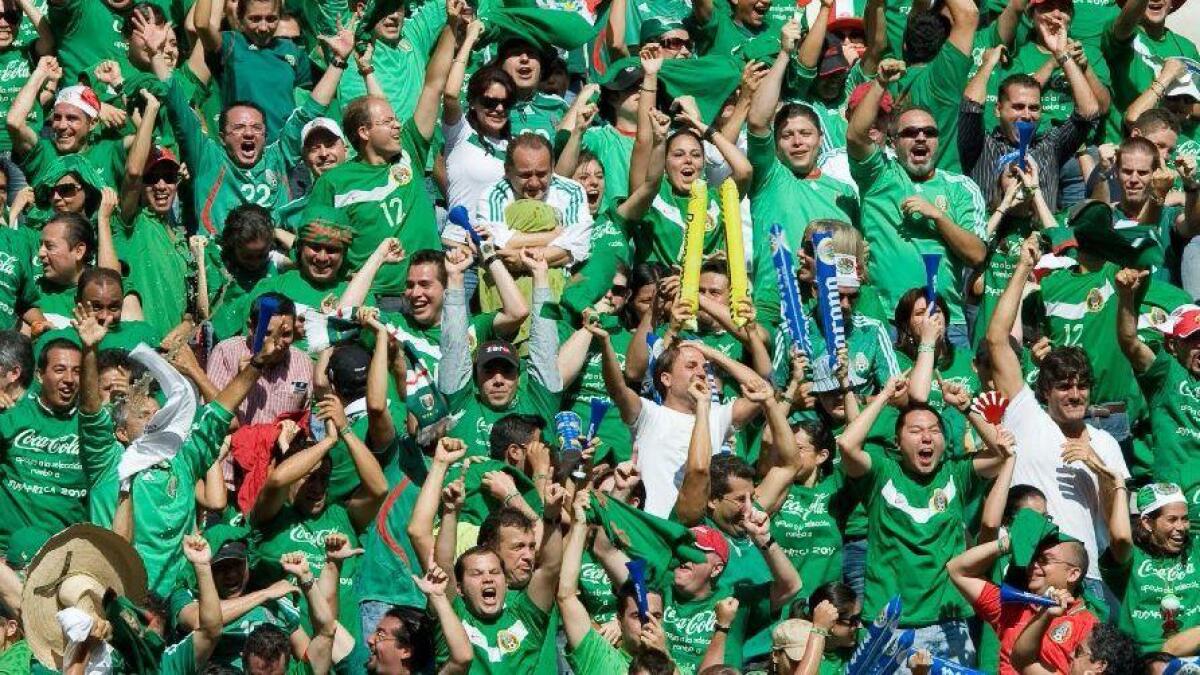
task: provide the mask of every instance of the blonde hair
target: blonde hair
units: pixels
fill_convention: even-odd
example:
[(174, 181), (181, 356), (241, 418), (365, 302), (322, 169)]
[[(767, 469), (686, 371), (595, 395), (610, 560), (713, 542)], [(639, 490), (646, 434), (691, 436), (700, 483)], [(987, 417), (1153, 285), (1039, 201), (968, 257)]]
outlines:
[(805, 238), (816, 232), (828, 232), (832, 235), (833, 249), (835, 253), (854, 256), (862, 283), (869, 283), (868, 265), (869, 253), (868, 246), (860, 231), (849, 223), (835, 219), (819, 219), (810, 222), (805, 231)]

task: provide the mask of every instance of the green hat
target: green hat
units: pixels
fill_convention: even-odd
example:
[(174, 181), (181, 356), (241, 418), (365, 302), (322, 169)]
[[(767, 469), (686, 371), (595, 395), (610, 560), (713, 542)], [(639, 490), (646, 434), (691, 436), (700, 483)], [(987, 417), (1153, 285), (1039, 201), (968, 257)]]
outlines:
[(10, 536), (7, 551), (5, 555), (5, 560), (9, 567), (18, 570), (25, 568), (51, 536), (50, 532), (37, 527), (30, 526), (15, 530)]
[(639, 34), (639, 42), (644, 43), (653, 41), (666, 33), (676, 30), (680, 30), (684, 28), (683, 22), (679, 19), (674, 17), (654, 16), (643, 20), (640, 27)]
[(1144, 486), (1137, 491), (1135, 500), (1137, 513), (1142, 516), (1148, 516), (1165, 506), (1172, 504), (1182, 504), (1187, 506), (1188, 502), (1180, 487), (1173, 483), (1153, 483)]
[(623, 58), (608, 65), (604, 73), (596, 79), (596, 83), (604, 88), (616, 91), (626, 91), (639, 85), (642, 81), (644, 74), (639, 57), (630, 57)]
[(569, 50), (582, 46), (595, 37), (598, 30), (576, 12), (529, 7), (503, 7), (490, 10), (481, 17), (485, 25), (485, 37), (492, 42), (502, 43), (515, 39), (527, 42), (543, 52), (547, 52), (553, 47)]
[(36, 201), (40, 204), (48, 204), (55, 184), (69, 174), (74, 174), (80, 181), (86, 196), (85, 210), (89, 212), (94, 211), (99, 205), (101, 190), (105, 185), (102, 176), (93, 163), (81, 154), (73, 153), (58, 157), (47, 168), (44, 174), (38, 178), (34, 189)]
[(686, 95), (693, 96), (704, 122), (710, 123), (716, 119), (727, 99), (739, 86), (744, 62), (730, 55), (711, 55), (698, 58), (664, 60), (658, 78), (667, 94), (674, 98)]
[(1079, 250), (1122, 266), (1139, 268), (1160, 267), (1164, 264), (1164, 251), (1159, 238), (1157, 225), (1145, 225), (1120, 217), (1109, 204), (1096, 200), (1086, 200), (1071, 209), (1067, 223), (1074, 231)]
[(1048, 539), (1058, 543), (1079, 541), (1060, 531), (1057, 525), (1052, 522), (1048, 516), (1028, 508), (1022, 508), (1015, 515), (1009, 529), (1011, 548), (1014, 563), (1022, 567), (1028, 566), (1033, 560), (1040, 545)]
[(543, 232), (552, 230), (559, 225), (559, 217), (554, 208), (545, 202), (537, 199), (518, 199), (506, 208), (504, 214), (505, 222), (511, 230), (522, 232)]
[(316, 204), (309, 204), (305, 209), (302, 216), (302, 224), (297, 233), (297, 242), (328, 243), (339, 243), (347, 247), (354, 238), (354, 231), (350, 228), (350, 224), (345, 210)]

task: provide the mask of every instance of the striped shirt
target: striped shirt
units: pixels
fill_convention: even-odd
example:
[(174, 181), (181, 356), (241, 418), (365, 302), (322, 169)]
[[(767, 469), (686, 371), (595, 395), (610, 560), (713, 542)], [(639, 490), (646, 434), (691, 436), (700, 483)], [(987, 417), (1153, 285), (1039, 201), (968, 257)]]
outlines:
[[(544, 201), (554, 209), (562, 232), (550, 245), (567, 251), (572, 257), (572, 264), (582, 263), (589, 256), (592, 224), (592, 218), (587, 205), (586, 195), (581, 185), (573, 180), (553, 175)], [(473, 222), (489, 229), (498, 248), (503, 248), (516, 232), (507, 225), (505, 215), (506, 208), (519, 199), (508, 179), (501, 179), (482, 193)]]
[[(1001, 196), (998, 187), (996, 163), (1005, 155), (1016, 150), (1018, 146), (997, 128), (989, 134), (984, 129), (982, 105), (976, 101), (964, 100), (960, 108), (957, 141), (964, 172), (972, 178), (981, 190), (988, 204), (994, 204)], [(1099, 115), (1089, 119), (1073, 112), (1066, 122), (1052, 128), (1047, 134), (1035, 135), (1027, 152), (1037, 164), (1039, 172), (1039, 184), (1045, 201), (1051, 213), (1056, 211), (1061, 167), (1083, 145), (1094, 130), (1100, 119)]]
[[(284, 413), (298, 412), (307, 409), (310, 401), (313, 362), (305, 353), (294, 347), (289, 347), (288, 354), (282, 361), (263, 370), (247, 396), (235, 412), (241, 425), (271, 423)], [(223, 389), (239, 372), (243, 358), (248, 359), (251, 355), (249, 340), (246, 336), (235, 336), (222, 341), (215, 346), (210, 356), (207, 371), (208, 376), (218, 390)]]

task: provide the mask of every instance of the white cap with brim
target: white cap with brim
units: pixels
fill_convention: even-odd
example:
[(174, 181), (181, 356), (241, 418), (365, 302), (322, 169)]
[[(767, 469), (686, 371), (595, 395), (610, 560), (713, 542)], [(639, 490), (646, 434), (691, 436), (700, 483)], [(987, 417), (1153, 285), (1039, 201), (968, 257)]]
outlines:
[(1151, 483), (1140, 488), (1132, 497), (1131, 511), (1141, 516), (1150, 516), (1163, 507), (1173, 504), (1181, 504), (1188, 507), (1188, 501), (1179, 486), (1173, 483)]
[(323, 130), (335, 136), (346, 144), (346, 139), (339, 125), (333, 119), (326, 117), (319, 117), (310, 121), (303, 126), (301, 133), (302, 146), (306, 144), (311, 133), (318, 130)]
[(812, 622), (802, 619), (788, 619), (776, 625), (771, 631), (772, 651), (783, 651), (790, 661), (797, 663), (802, 661), (813, 626)]
[(1175, 80), (1174, 84), (1166, 92), (1166, 97), (1186, 96), (1200, 102), (1200, 88), (1198, 84), (1200, 80), (1200, 62), (1193, 59), (1176, 57), (1185, 65), (1185, 73)]

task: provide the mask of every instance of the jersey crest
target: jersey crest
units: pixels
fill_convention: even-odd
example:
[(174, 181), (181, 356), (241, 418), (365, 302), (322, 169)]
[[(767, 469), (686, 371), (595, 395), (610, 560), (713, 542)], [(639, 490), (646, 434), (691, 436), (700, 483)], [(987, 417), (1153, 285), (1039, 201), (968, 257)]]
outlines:
[(956, 498), (957, 490), (954, 480), (950, 478), (945, 487), (936, 489), (930, 500), (930, 505), (926, 507), (917, 507), (909, 503), (908, 498), (897, 489), (891, 479), (882, 487), (881, 496), (888, 505), (906, 514), (917, 524), (926, 524), (937, 514), (945, 511), (951, 500)]

